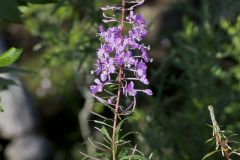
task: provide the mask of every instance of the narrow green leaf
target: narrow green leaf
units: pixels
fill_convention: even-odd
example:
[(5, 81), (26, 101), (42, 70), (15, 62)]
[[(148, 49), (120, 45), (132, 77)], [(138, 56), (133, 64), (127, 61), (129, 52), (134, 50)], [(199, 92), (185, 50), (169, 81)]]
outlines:
[(5, 52), (4, 53), (0, 55), (0, 67), (4, 67), (9, 65), (16, 61), (18, 59), (22, 52), (22, 49), (11, 48)]
[(119, 122), (119, 123), (116, 128), (116, 133), (117, 135), (120, 131), (122, 126), (125, 121), (131, 118), (134, 118), (132, 117), (127, 117), (125, 118)]
[(213, 151), (204, 156), (202, 160), (204, 160), (209, 157), (215, 154), (215, 153), (220, 151), (221, 150), (217, 150)]
[(140, 155), (129, 155), (120, 159), (121, 160), (129, 160), (131, 158), (137, 160), (147, 160), (149, 159)]
[(88, 137), (89, 142), (96, 148), (100, 150), (104, 151), (106, 150), (100, 147), (94, 142), (89, 138)]
[(211, 138), (204, 142), (207, 143), (213, 141), (215, 138), (216, 137), (213, 137)]
[(115, 142), (118, 146), (127, 145), (125, 144), (130, 144), (132, 142), (130, 140), (126, 141), (127, 140), (119, 140)]
[(212, 125), (207, 124), (205, 125), (210, 127), (213, 128), (213, 126)]
[[(146, 157), (144, 155), (140, 150), (136, 149), (135, 148), (135, 153), (137, 153), (133, 155), (141, 155), (142, 157)], [(124, 148), (127, 149), (131, 151), (133, 150), (133, 148), (127, 147)]]
[(109, 121), (107, 120), (112, 121), (114, 121), (112, 119), (102, 116), (102, 115), (92, 111), (90, 113), (94, 114), (94, 115), (99, 117), (103, 119)]
[(136, 134), (134, 135), (139, 134), (141, 133), (138, 132), (129, 132), (127, 133), (122, 136), (121, 136), (119, 140), (124, 140), (125, 138), (126, 137), (132, 134)]
[(101, 131), (102, 134), (105, 135), (108, 140), (112, 141), (110, 136), (105, 126), (102, 126)]
[(102, 146), (111, 151), (111, 148), (108, 146), (100, 142), (94, 141), (94, 143), (95, 143)]
[(118, 125), (117, 124), (115, 137), (116, 143), (119, 139), (119, 137), (121, 129), (122, 126), (125, 121), (131, 118), (134, 118), (132, 117), (128, 117), (124, 118), (122, 121), (121, 119)]
[(93, 121), (98, 124), (102, 124), (103, 126), (107, 126), (111, 128), (112, 128), (112, 126), (104, 122), (96, 120)]
[(122, 159), (120, 158), (125, 157), (127, 156), (128, 153), (129, 155), (129, 151), (127, 149), (123, 148), (119, 153), (118, 155), (118, 159)]

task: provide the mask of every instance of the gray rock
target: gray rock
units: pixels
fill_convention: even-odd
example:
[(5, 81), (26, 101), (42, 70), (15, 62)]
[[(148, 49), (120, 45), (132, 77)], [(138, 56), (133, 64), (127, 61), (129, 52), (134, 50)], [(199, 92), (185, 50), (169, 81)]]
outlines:
[(5, 156), (6, 160), (46, 160), (50, 158), (51, 152), (51, 151), (47, 142), (46, 139), (41, 136), (32, 134), (33, 135), (25, 135), (24, 137), (20, 137), (16, 139), (13, 140), (6, 148), (5, 152)]
[(10, 86), (8, 90), (6, 90), (0, 91), (0, 95), (3, 107), (4, 107), (4, 112), (0, 112), (0, 136), (1, 138), (10, 139), (14, 138), (34, 130), (37, 125), (38, 119), (30, 103), (30, 101), (23, 88), (20, 84), (21, 84), (17, 76), (11, 75), (7, 75), (7, 77), (12, 79), (20, 85), (14, 85)]

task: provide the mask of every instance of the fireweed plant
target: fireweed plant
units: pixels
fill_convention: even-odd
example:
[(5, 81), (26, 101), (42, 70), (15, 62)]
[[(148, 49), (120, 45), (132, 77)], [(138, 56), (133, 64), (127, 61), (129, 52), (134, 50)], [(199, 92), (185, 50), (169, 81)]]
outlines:
[[(104, 142), (99, 142), (88, 140), (102, 153), (96, 153), (96, 155), (92, 156), (82, 153), (86, 158), (95, 159), (118, 160), (131, 159), (146, 160), (152, 157), (145, 158), (144, 154), (137, 149), (137, 146), (131, 148), (130, 141), (124, 139), (134, 132), (123, 134), (125, 135), (120, 136), (122, 129), (122, 124), (128, 119), (130, 114), (134, 111), (136, 104), (136, 96), (139, 92), (150, 96), (153, 94), (151, 90), (146, 88), (142, 89), (136, 88), (135, 85), (141, 83), (145, 85), (149, 84), (146, 73), (147, 69), (147, 63), (152, 61), (147, 54), (150, 47), (143, 44), (142, 41), (147, 34), (147, 29), (145, 19), (139, 14), (135, 15), (133, 9), (137, 6), (141, 5), (145, 1), (133, 0), (129, 1), (123, 0), (121, 6), (115, 5), (107, 6), (102, 8), (104, 17), (103, 22), (106, 23), (118, 24), (105, 30), (103, 26), (99, 26), (99, 33), (97, 34), (100, 38), (101, 42), (100, 46), (97, 52), (96, 69), (91, 74), (95, 73), (97, 77), (94, 81), (94, 84), (90, 88), (92, 95), (102, 103), (113, 111), (114, 117), (110, 119), (94, 113), (103, 119), (103, 121), (94, 121), (101, 126), (99, 127), (94, 127), (104, 135)], [(112, 13), (116, 14), (118, 12), (122, 13), (119, 19), (114, 15)]]

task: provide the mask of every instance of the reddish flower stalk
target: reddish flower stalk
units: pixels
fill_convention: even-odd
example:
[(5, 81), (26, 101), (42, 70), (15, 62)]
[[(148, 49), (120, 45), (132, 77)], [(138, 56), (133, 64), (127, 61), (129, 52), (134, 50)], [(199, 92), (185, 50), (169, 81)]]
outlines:
[[(116, 156), (117, 146), (115, 142), (116, 135), (116, 131), (118, 116), (118, 112), (120, 99), (121, 93), (122, 77), (122, 68), (123, 67), (119, 66), (118, 73), (118, 86), (117, 99), (115, 108), (114, 113), (114, 120), (112, 136), (112, 156), (113, 160), (116, 160)], [(122, 0), (122, 9), (121, 26), (121, 43), (123, 44), (124, 29), (124, 25), (125, 9), (125, 0)]]

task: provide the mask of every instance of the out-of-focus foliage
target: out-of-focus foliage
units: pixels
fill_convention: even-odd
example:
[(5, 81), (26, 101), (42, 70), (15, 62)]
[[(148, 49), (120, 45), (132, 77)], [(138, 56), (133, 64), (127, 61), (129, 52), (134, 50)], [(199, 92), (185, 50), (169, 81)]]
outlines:
[(32, 32), (34, 36), (37, 36), (41, 38), (41, 41), (34, 47), (35, 51), (43, 48), (45, 54), (44, 57), (47, 63), (53, 66), (69, 63), (73, 64), (75, 62), (83, 64), (83, 63), (88, 64), (92, 62), (89, 58), (94, 53), (96, 45), (96, 34), (98, 25), (97, 24), (98, 21), (93, 21), (98, 19), (98, 15), (93, 12), (88, 13), (91, 9), (95, 10), (93, 3), (87, 3), (83, 6), (90, 10), (83, 11), (77, 6), (82, 6), (82, 1), (71, 2), (65, 1), (55, 4), (45, 6), (39, 5), (33, 5), (29, 8), (27, 8), (25, 12), (25, 8), (22, 9), (25, 13), (25, 23), (26, 27)]
[[(94, 59), (97, 42), (96, 33), (98, 29), (99, 16), (98, 11), (98, 2), (92, 1), (80, 1), (76, 0), (74, 1), (59, 1), (55, 4), (41, 5), (32, 5), (29, 7), (21, 7), (21, 9), (24, 14), (24, 24), (31, 32), (35, 37), (39, 37), (40, 41), (33, 48), (34, 52), (42, 53), (35, 57), (34, 58), (33, 63), (27, 63), (30, 65), (34, 65), (35, 70), (36, 69), (43, 67), (43, 70), (51, 70), (49, 71), (57, 70), (62, 72), (54, 72), (54, 76), (50, 75), (51, 84), (59, 90), (64, 87), (65, 88), (71, 87), (73, 85), (76, 89), (76, 84), (79, 68), (85, 68), (90, 74), (90, 69), (95, 61)], [(41, 73), (30, 82), (33, 86), (37, 86), (39, 82), (38, 80)], [(72, 85), (66, 86), (66, 81), (60, 81), (61, 77), (67, 78)]]
[(21, 17), (21, 13), (18, 7), (20, 5), (28, 5), (28, 3), (46, 3), (55, 2), (55, 0), (1, 0), (0, 3), (0, 21), (15, 22), (20, 22), (22, 20)]
[[(231, 85), (233, 91), (239, 94), (240, 90), (240, 64), (239, 66), (240, 58), (240, 43), (237, 42), (240, 42), (240, 14), (233, 23), (228, 20), (224, 19), (221, 20), (221, 26), (226, 32), (229, 38), (228, 42), (224, 44), (223, 45), (224, 50), (225, 52), (224, 56), (232, 59), (234, 65), (232, 65), (227, 73), (230, 74), (234, 81)], [(230, 122), (239, 117), (240, 107), (239, 109), (240, 103), (239, 101), (232, 100), (230, 103), (225, 109), (226, 114), (228, 115), (229, 119)], [(228, 126), (228, 129), (231, 130), (235, 129), (235, 127), (240, 128), (240, 123), (239, 121), (235, 121), (235, 123)]]
[[(81, 94), (81, 87), (87, 87), (91, 83), (90, 72), (91, 68), (94, 67), (96, 50), (98, 41), (96, 35), (100, 21), (100, 2), (96, 0), (91, 1), (77, 0), (61, 1), (61, 0), (54, 4), (25, 6), (20, 8), (24, 15), (24, 24), (29, 31), (36, 37), (38, 37), (39, 41), (33, 48), (34, 54), (23, 65), (38, 71), (39, 71), (39, 74), (32, 76), (25, 76), (25, 81), (32, 92), (39, 102), (38, 106), (44, 119), (43, 123), (46, 134), (54, 145), (56, 152), (53, 159), (70, 159), (74, 157), (76, 159), (81, 156), (79, 150), (84, 150), (83, 145), (76, 145), (82, 141), (79, 129), (78, 118), (78, 114), (82, 107), (84, 101)], [(80, 74), (81, 70), (83, 70), (83, 74)], [(50, 125), (55, 125), (55, 128), (54, 128)], [(54, 124), (58, 121), (57, 125)]]
[[(217, 116), (223, 125), (234, 131), (239, 130), (239, 111), (240, 93), (238, 89), (240, 85), (238, 77), (239, 71), (239, 59), (240, 53), (238, 49), (240, 45), (237, 41), (239, 40), (239, 24), (238, 20), (232, 17), (236, 24), (232, 25), (229, 21), (221, 21), (220, 16), (226, 15), (215, 12), (213, 5), (214, 3), (216, 8), (224, 4), (225, 2), (208, 1), (202, 0), (199, 4), (200, 7), (194, 11), (197, 15), (185, 11), (185, 18), (183, 18), (183, 29), (171, 35), (170, 36), (174, 44), (171, 53), (167, 58), (163, 59), (162, 64), (157, 71), (153, 72), (153, 77), (152, 82), (153, 86), (156, 90), (156, 99), (152, 99), (154, 105), (154, 109), (150, 117), (148, 129), (146, 132), (147, 141), (154, 150), (160, 154), (161, 159), (165, 160), (176, 159), (201, 159), (208, 150), (204, 143), (212, 132), (203, 124), (209, 124), (210, 122), (207, 111), (207, 106), (210, 104), (217, 106), (216, 110), (218, 111)], [(188, 3), (183, 8), (190, 7)], [(233, 10), (232, 15), (236, 14)]]

